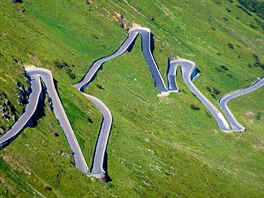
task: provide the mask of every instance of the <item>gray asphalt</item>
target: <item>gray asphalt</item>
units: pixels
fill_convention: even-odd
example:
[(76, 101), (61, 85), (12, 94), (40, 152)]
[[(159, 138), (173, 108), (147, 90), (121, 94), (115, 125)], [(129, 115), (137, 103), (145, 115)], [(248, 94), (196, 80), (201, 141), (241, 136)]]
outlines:
[(83, 155), (80, 147), (72, 128), (70, 123), (65, 112), (59, 97), (55, 88), (52, 75), (50, 71), (46, 69), (34, 67), (35, 66), (29, 66), (25, 69), (29, 72), (30, 70), (30, 75), (39, 75), (44, 83), (48, 94), (51, 100), (54, 113), (59, 122), (59, 123), (63, 130), (68, 142), (73, 154), (75, 165), (80, 171), (87, 175), (89, 174), (88, 171), (88, 167)]
[[(0, 138), (0, 145), (1, 147), (8, 142), (11, 142), (23, 129), (36, 110), (41, 90), (40, 76), (44, 84), (51, 99), (54, 112), (64, 132), (73, 154), (76, 167), (82, 172), (87, 175), (91, 175), (100, 178), (104, 178), (105, 176), (106, 170), (104, 170), (104, 159), (112, 124), (112, 116), (109, 110), (103, 102), (96, 98), (87, 94), (82, 93), (84, 96), (96, 105), (102, 114), (103, 118), (95, 149), (91, 173), (88, 172), (88, 167), (85, 160), (79, 145), (55, 88), (51, 72), (46, 69), (37, 68), (33, 66), (29, 66), (25, 68), (29, 74), (33, 79), (31, 82), (32, 92), (29, 98), (29, 102), (25, 112), (8, 132)], [(142, 50), (147, 63), (153, 78), (155, 86), (161, 93), (161, 95), (166, 95), (171, 92), (178, 92), (179, 89), (176, 83), (177, 69), (177, 65), (181, 66), (183, 80), (189, 88), (206, 107), (212, 114), (221, 130), (228, 132), (231, 130), (228, 123), (225, 118), (211, 102), (196, 88), (192, 82), (198, 75), (198, 73), (194, 62), (183, 59), (170, 59), (167, 76), (168, 82), (168, 90), (161, 76), (157, 65), (152, 53), (152, 47), (154, 44), (150, 30), (146, 28), (135, 28), (130, 30), (127, 38), (117, 51), (111, 55), (100, 59), (94, 62), (82, 80), (73, 86), (82, 92), (83, 92), (96, 76), (97, 73), (105, 62), (106, 62), (121, 55), (133, 47), (133, 43), (139, 34), (141, 34)], [(231, 99), (245, 94), (255, 90), (263, 85), (263, 78), (251, 85), (251, 86), (227, 95), (219, 101), (220, 105), (231, 124), (233, 130), (238, 131), (244, 130), (244, 128), (237, 122), (227, 106), (227, 102)]]
[[(218, 109), (200, 92), (195, 86), (192, 82), (193, 79), (197, 77), (198, 73), (196, 69), (195, 63), (191, 61), (183, 59), (179, 59), (177, 60), (171, 60), (169, 64), (169, 71), (167, 77), (170, 78), (175, 77), (175, 79), (169, 81), (168, 79), (169, 85), (169, 87), (174, 88), (178, 91), (178, 88), (176, 84), (175, 85), (176, 78), (177, 65), (181, 66), (182, 76), (185, 83), (191, 91), (191, 92), (197, 96), (197, 97), (205, 106), (211, 113), (215, 119), (217, 123), (219, 128), (223, 131), (230, 131), (229, 125), (222, 113), (218, 111)], [(175, 74), (175, 75), (172, 74), (176, 73)]]
[(107, 146), (109, 136), (110, 136), (112, 121), (112, 116), (109, 110), (104, 103), (97, 98), (84, 93), (83, 94), (83, 95), (96, 105), (98, 109), (99, 109), (103, 116), (103, 119), (100, 132), (98, 137), (94, 155), (92, 168), (91, 173), (91, 175), (100, 178), (105, 176), (106, 171), (103, 166), (104, 161), (104, 157)]
[(100, 59), (94, 62), (93, 64), (82, 80), (74, 85), (77, 89), (82, 91), (86, 88), (96, 75), (97, 73), (104, 63), (121, 55), (126, 52), (133, 43), (137, 37), (139, 33), (141, 34), (142, 38), (141, 40), (142, 44), (142, 50), (150, 70), (154, 80), (154, 83), (158, 90), (162, 92), (166, 92), (167, 90), (163, 80), (161, 76), (157, 65), (155, 59), (154, 59), (151, 51), (152, 41), (151, 33), (149, 29), (147, 28), (136, 28), (138, 29), (133, 29), (129, 31), (129, 34), (127, 38), (116, 52), (109, 56)]
[(228, 94), (220, 99), (219, 102), (219, 104), (226, 117), (228, 117), (233, 131), (245, 131), (245, 127), (244, 127), (237, 121), (228, 107), (227, 104), (231, 99), (238, 97), (253, 91), (263, 86), (264, 84), (264, 76), (258, 80), (251, 85), (247, 87), (233, 92)]
[[(167, 75), (169, 84), (169, 89), (168, 91), (159, 71), (158, 67), (154, 58), (152, 54), (152, 50), (153, 42), (151, 33), (149, 29), (145, 28), (137, 28), (129, 31), (129, 34), (127, 38), (116, 52), (111, 55), (98, 60), (94, 62), (82, 80), (78, 83), (74, 85), (78, 90), (83, 91), (88, 86), (104, 63), (125, 53), (133, 44), (139, 33), (141, 34), (142, 51), (146, 60), (148, 66), (152, 75), (154, 82), (156, 88), (163, 93), (166, 93), (174, 91), (177, 92), (178, 88), (176, 84), (176, 73), (178, 64), (182, 66), (183, 75), (184, 81), (188, 86), (192, 92), (196, 95), (209, 110), (212, 114), (216, 120), (220, 129), (224, 131), (229, 131), (229, 126), (223, 115), (221, 114), (209, 100), (205, 98), (201, 92), (193, 85), (192, 81), (197, 75), (193, 75), (195, 67), (195, 65), (193, 62), (185, 60), (178, 61), (177, 64), (172, 64), (176, 62), (171, 62), (169, 65), (169, 70)], [(96, 175), (99, 177), (105, 174), (105, 170), (103, 169), (104, 157), (106, 150), (107, 142), (109, 138), (111, 127), (112, 122), (112, 118), (111, 114), (109, 110), (101, 101), (96, 103), (97, 98), (85, 95), (88, 99), (95, 103), (95, 104), (100, 110), (103, 116), (103, 119), (97, 142), (93, 161), (92, 170), (92, 175)]]
[(29, 97), (28, 103), (26, 106), (25, 111), (20, 117), (17, 121), (7, 133), (3, 135), (0, 139), (0, 148), (3, 148), (13, 141), (22, 131), (29, 121), (30, 119), (33, 115), (36, 110), (38, 104), (41, 91), (41, 87), (40, 76), (29, 73), (32, 78), (31, 82), (30, 80), (32, 92)]
[[(167, 90), (151, 51), (152, 42), (153, 42), (151, 33), (149, 29), (145, 28), (139, 28), (130, 30), (127, 38), (119, 48), (118, 50), (111, 55), (100, 59), (94, 62), (82, 80), (74, 85), (74, 87), (83, 92), (85, 89), (95, 77), (97, 73), (100, 69), (104, 63), (121, 55), (127, 51), (133, 44), (139, 33), (141, 34), (142, 50), (146, 60), (154, 81), (156, 88), (162, 92), (167, 92)], [(110, 133), (111, 129), (112, 122), (112, 118), (111, 114), (109, 110), (103, 102), (96, 98), (87, 94), (84, 94), (86, 98), (87, 98), (97, 106), (103, 116), (103, 120), (101, 126), (95, 149), (92, 167), (91, 175), (100, 178), (104, 178), (106, 171), (103, 167), (105, 154)]]

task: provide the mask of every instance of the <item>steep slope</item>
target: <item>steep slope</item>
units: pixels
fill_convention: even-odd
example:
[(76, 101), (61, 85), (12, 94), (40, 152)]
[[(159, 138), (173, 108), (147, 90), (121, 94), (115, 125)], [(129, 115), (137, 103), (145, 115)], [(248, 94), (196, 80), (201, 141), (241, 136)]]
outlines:
[[(158, 98), (158, 92), (155, 88), (138, 40), (132, 51), (105, 64), (86, 92), (99, 98), (106, 104), (113, 114), (113, 126), (108, 147), (108, 173), (113, 181), (106, 183), (85, 176), (74, 167), (71, 153), (64, 136), (53, 114), (49, 109), (49, 102), (45, 101), (44, 116), (39, 119), (35, 128), (28, 128), (8, 147), (1, 152), (0, 195), (21, 196), (43, 195), (48, 197), (61, 196), (75, 197), (80, 196), (166, 196), (173, 197), (177, 196), (199, 197), (218, 196), (260, 197), (264, 195), (263, 177), (263, 150), (264, 136), (263, 119), (264, 111), (263, 90), (259, 90), (230, 102), (230, 108), (236, 117), (248, 130), (244, 134), (223, 134), (202, 104), (195, 98), (181, 80), (177, 83), (182, 90), (181, 94), (172, 94), (168, 97)], [(164, 79), (166, 74), (168, 57), (177, 56), (195, 61), (202, 74), (193, 83), (217, 106), (217, 99), (233, 90), (239, 89), (250, 84), (263, 74), (263, 47), (264, 41), (263, 30), (255, 20), (264, 21), (253, 13), (247, 10), (252, 16), (248, 15), (237, 1), (182, 1), (149, 0), (141, 1), (92, 1), (91, 5), (83, 1), (72, 1), (48, 0), (44, 1), (24, 0), (23, 3), (0, 2), (1, 25), (0, 32), (0, 90), (5, 93), (17, 111), (17, 117), (21, 114), (23, 107), (17, 104), (18, 89), (17, 80), (27, 86), (22, 74), (24, 69), (18, 64), (25, 63), (34, 64), (51, 70), (56, 81), (59, 94), (88, 164), (91, 166), (93, 151), (101, 121), (101, 116), (98, 110), (71, 85), (79, 81), (95, 60), (114, 52), (127, 36), (127, 32), (121, 28), (116, 20), (120, 16), (115, 13), (120, 13), (131, 22), (150, 28), (154, 35), (155, 45), (154, 55)], [(7, 129), (14, 121), (1, 119), (1, 124)], [(190, 108), (191, 103), (201, 109), (196, 111)]]

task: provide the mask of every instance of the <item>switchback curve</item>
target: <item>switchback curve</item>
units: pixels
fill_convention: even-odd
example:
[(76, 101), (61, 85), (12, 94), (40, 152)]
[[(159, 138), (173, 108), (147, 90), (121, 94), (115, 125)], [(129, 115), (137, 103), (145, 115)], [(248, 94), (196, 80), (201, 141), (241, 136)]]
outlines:
[(229, 108), (227, 104), (230, 100), (248, 93), (253, 91), (263, 86), (264, 86), (264, 76), (249, 86), (244, 88), (230, 93), (220, 98), (219, 103), (220, 106), (225, 115), (229, 118), (229, 121), (232, 127), (233, 131), (244, 131), (246, 130), (236, 119), (233, 115)]
[[(42, 69), (31, 66), (32, 67), (26, 67), (27, 72), (37, 81), (32, 80), (31, 85), (33, 90), (30, 96), (26, 111), (10, 130), (4, 136), (0, 138), (0, 147), (4, 146), (8, 141), (8, 144), (18, 135), (31, 117), (36, 109), (41, 88), (40, 83), (40, 76), (46, 87), (53, 104), (54, 112), (62, 127), (69, 144), (73, 152), (76, 167), (85, 174), (97, 177), (102, 179), (105, 177), (106, 171), (103, 166), (106, 149), (111, 129), (112, 121), (112, 116), (109, 110), (103, 102), (96, 98), (87, 94), (83, 93), (84, 96), (96, 105), (99, 109), (103, 116), (101, 127), (98, 137), (94, 154), (92, 169), (91, 173), (88, 172), (88, 168), (78, 143), (62, 105), (55, 89), (50, 70)], [(179, 89), (176, 84), (176, 77), (177, 65), (181, 66), (183, 80), (191, 91), (192, 91), (213, 115), (220, 129), (226, 132), (232, 131), (224, 117), (210, 101), (196, 88), (192, 82), (198, 75), (197, 69), (194, 62), (183, 59), (170, 59), (168, 67), (167, 79), (168, 81), (168, 90), (166, 87), (152, 53), (153, 39), (150, 30), (147, 28), (138, 27), (130, 30), (127, 38), (117, 51), (111, 55), (100, 59), (94, 62), (82, 80), (73, 86), (82, 92), (84, 92), (85, 89), (92, 81), (103, 64), (108, 61), (121, 55), (133, 47), (133, 43), (139, 34), (141, 34), (142, 50), (151, 73), (156, 87), (161, 92), (160, 96), (168, 95), (171, 92), (179, 92)], [(234, 131), (241, 131), (245, 129), (239, 125), (235, 126), (237, 122), (227, 106), (227, 102), (231, 99), (253, 91), (263, 85), (263, 77), (260, 81), (247, 88), (238, 91), (230, 94), (222, 98), (219, 102), (221, 107), (229, 120)], [(31, 105), (33, 109), (30, 109)]]

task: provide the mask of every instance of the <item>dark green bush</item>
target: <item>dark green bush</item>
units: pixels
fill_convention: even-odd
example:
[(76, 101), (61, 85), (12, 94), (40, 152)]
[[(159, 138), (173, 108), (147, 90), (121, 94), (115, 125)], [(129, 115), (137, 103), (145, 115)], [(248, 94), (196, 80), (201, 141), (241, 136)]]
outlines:
[(222, 4), (221, 3), (221, 1), (219, 0), (214, 0), (214, 2), (218, 5)]
[[(72, 71), (69, 64), (63, 61), (55, 61), (54, 63), (56, 67), (60, 69), (64, 69), (67, 74), (68, 74), (71, 79), (75, 79), (76, 77), (76, 76)], [(74, 65), (71, 66), (74, 67)]]
[(264, 29), (264, 21), (258, 18), (254, 18), (254, 19), (257, 23), (262, 29), (263, 31)]
[(220, 94), (220, 91), (218, 89), (214, 88), (212, 88), (213, 93), (216, 95)]
[(216, 95), (212, 93), (211, 96), (216, 99)]
[(241, 5), (237, 5), (237, 7), (244, 11), (247, 15), (252, 16), (251, 12), (242, 6)]
[(234, 49), (234, 47), (231, 43), (227, 43), (227, 44), (230, 49)]
[(217, 67), (215, 67), (215, 70), (218, 72), (222, 72), (221, 68)]
[(69, 66), (66, 62), (62, 61), (63, 62), (57, 61), (54, 62), (56, 67), (61, 69), (64, 68), (69, 67)]
[(223, 65), (220, 65), (220, 66), (223, 70), (228, 71), (229, 70), (227, 66)]
[(252, 55), (255, 61), (255, 62), (259, 62), (260, 61), (258, 56), (255, 54)]
[(199, 107), (194, 105), (195, 104), (192, 104), (190, 105), (191, 109), (196, 110), (200, 110), (200, 108)]
[(210, 87), (206, 86), (206, 90), (209, 92), (212, 92), (212, 89)]
[(249, 10), (256, 13), (260, 18), (264, 19), (264, 1), (256, 0), (238, 0), (241, 5), (242, 5)]
[(230, 12), (232, 11), (228, 8), (226, 8), (227, 13), (228, 12)]

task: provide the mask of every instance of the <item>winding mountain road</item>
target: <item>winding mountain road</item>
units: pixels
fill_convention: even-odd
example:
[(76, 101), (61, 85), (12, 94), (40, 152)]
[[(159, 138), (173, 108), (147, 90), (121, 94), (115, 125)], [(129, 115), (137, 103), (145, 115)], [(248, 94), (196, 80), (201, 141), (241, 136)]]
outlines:
[(85, 160), (78, 142), (66, 114), (63, 107), (54, 85), (52, 74), (49, 70), (32, 66), (28, 66), (25, 68), (29, 75), (39, 75), (41, 78), (44, 84), (48, 94), (51, 100), (52, 104), (53, 111), (55, 115), (59, 122), (59, 123), (63, 130), (68, 142), (73, 154), (75, 165), (80, 171), (87, 175), (88, 175), (88, 167)]
[(233, 92), (226, 95), (219, 100), (219, 104), (221, 108), (224, 113), (229, 119), (230, 124), (231, 124), (233, 132), (234, 131), (245, 131), (245, 127), (244, 127), (240, 124), (238, 122), (235, 118), (230, 110), (227, 105), (228, 102), (232, 99), (243, 95), (253, 91), (263, 86), (264, 86), (264, 76), (262, 77), (251, 85), (247, 87)]
[[(191, 91), (191, 92), (197, 96), (197, 97), (205, 106), (211, 113), (215, 119), (217, 123), (219, 128), (223, 131), (230, 131), (228, 122), (226, 120), (222, 114), (222, 113), (218, 111), (218, 110), (193, 84), (192, 80), (198, 76), (198, 73), (194, 62), (187, 60), (183, 59), (180, 59), (176, 60), (171, 60), (169, 66), (169, 72), (171, 67), (174, 72), (176, 71), (175, 67), (179, 65), (181, 66), (182, 74), (183, 79), (185, 83)], [(176, 81), (176, 74), (173, 76), (174, 78), (173, 82), (177, 82)], [(168, 87), (175, 87), (175, 86), (172, 82), (172, 85)], [(171, 77), (169, 74), (167, 78)], [(171, 81), (167, 81), (170, 82), (171, 84)], [(176, 87), (178, 90), (177, 86)]]
[(87, 175), (104, 179), (106, 175), (106, 171), (104, 168), (104, 163), (107, 146), (111, 130), (112, 122), (112, 116), (109, 110), (104, 103), (95, 97), (84, 93), (85, 89), (94, 79), (104, 63), (121, 55), (127, 51), (131, 50), (138, 35), (141, 34), (142, 51), (146, 60), (148, 66), (152, 75), (155, 87), (162, 93), (158, 96), (165, 96), (172, 92), (179, 92), (179, 89), (176, 83), (177, 73), (177, 66), (181, 67), (183, 80), (188, 87), (190, 89), (212, 114), (221, 130), (226, 132), (237, 131), (243, 131), (246, 129), (237, 122), (227, 105), (228, 101), (236, 97), (243, 95), (263, 86), (264, 82), (263, 76), (260, 80), (248, 87), (229, 94), (220, 99), (219, 104), (231, 125), (232, 129), (230, 129), (229, 125), (222, 113), (196, 88), (192, 81), (199, 76), (199, 74), (194, 62), (183, 59), (169, 59), (167, 76), (168, 86), (168, 90), (166, 87), (152, 53), (154, 44), (152, 34), (148, 28), (137, 27), (130, 30), (127, 38), (122, 44), (117, 51), (110, 55), (102, 58), (94, 62), (82, 80), (74, 85), (75, 88), (82, 92), (83, 95), (98, 107), (103, 117), (99, 134), (97, 140), (93, 159), (92, 168), (90, 173), (80, 147), (67, 117), (55, 88), (51, 72), (49, 70), (32, 66), (27, 66), (26, 70), (31, 77), (31, 86), (32, 92), (29, 98), (29, 102), (24, 113), (8, 132), (0, 138), (0, 147), (3, 148), (6, 146), (16, 138), (26, 126), (36, 110), (42, 88), (41, 85), (41, 79), (45, 86), (49, 96), (51, 98), (53, 110), (64, 132), (73, 154), (76, 167), (82, 172)]
[(40, 76), (38, 75), (31, 75), (32, 78), (30, 82), (31, 84), (31, 93), (29, 96), (28, 104), (26, 106), (25, 111), (20, 117), (17, 121), (7, 133), (3, 135), (0, 139), (0, 149), (2, 149), (9, 145), (22, 131), (27, 125), (35, 112), (37, 108), (38, 102), (39, 104), (39, 99), (41, 92), (41, 85)]

